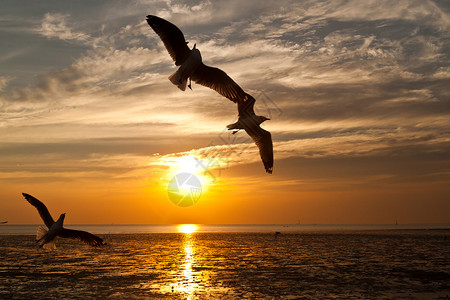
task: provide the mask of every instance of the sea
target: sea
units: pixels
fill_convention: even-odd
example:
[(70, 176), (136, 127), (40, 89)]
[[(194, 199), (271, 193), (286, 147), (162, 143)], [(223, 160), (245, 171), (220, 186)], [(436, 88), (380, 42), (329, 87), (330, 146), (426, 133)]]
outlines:
[(187, 230), (178, 225), (66, 225), (67, 228), (89, 231), (103, 238), (108, 245), (98, 248), (94, 248), (75, 240), (56, 238), (57, 250), (39, 249), (35, 242), (35, 235), (38, 225), (6, 225), (0, 225), (0, 299), (450, 299), (450, 224), (420, 225), (198, 225)]

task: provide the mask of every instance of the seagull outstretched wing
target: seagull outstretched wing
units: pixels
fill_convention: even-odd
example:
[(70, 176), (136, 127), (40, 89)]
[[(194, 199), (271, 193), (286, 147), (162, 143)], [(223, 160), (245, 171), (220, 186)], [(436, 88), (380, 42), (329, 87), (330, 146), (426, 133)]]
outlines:
[(49, 212), (46, 206), (40, 201), (34, 197), (28, 194), (24, 193), (22, 193), (22, 194), (29, 203), (35, 207), (36, 207), (42, 219), (47, 227), (50, 228), (55, 222)]
[(81, 240), (83, 242), (89, 245), (94, 247), (98, 247), (107, 244), (103, 242), (103, 239), (95, 235), (85, 231), (76, 230), (68, 229), (65, 228), (57, 235), (64, 238), (69, 238)]
[(246, 94), (246, 102), (238, 102), (238, 110), (240, 122), (242, 122), (245, 126), (245, 130), (255, 143), (259, 149), (260, 156), (263, 162), (265, 169), (267, 173), (271, 174), (273, 170), (273, 145), (270, 132), (267, 131), (261, 128), (255, 120), (254, 105), (256, 100), (250, 94)]
[(263, 162), (265, 169), (267, 173), (271, 174), (273, 170), (273, 146), (270, 132), (267, 131), (258, 126), (250, 130), (246, 128), (246, 131), (255, 143), (259, 149), (260, 156)]
[(232, 79), (223, 71), (218, 68), (208, 66), (201, 64), (191, 76), (192, 80), (197, 83), (210, 88), (214, 90), (223, 96), (236, 103), (244, 102), (246, 98), (246, 94), (238, 84)]
[(147, 17), (147, 21), (151, 28), (156, 32), (163, 42), (167, 50), (177, 66), (181, 65), (186, 59), (189, 55), (191, 50), (188, 47), (183, 34), (179, 28), (173, 24), (163, 19), (156, 16), (148, 15)]

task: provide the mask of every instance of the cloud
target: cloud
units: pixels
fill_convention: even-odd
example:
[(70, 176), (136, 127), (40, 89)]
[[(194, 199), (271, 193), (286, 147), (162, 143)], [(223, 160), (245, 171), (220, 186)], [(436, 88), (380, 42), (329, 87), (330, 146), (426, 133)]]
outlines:
[(7, 87), (8, 83), (10, 80), (10, 78), (8, 77), (0, 76), (0, 92), (1, 92)]
[(198, 13), (202, 14), (206, 16), (212, 5), (210, 1), (196, 1), (196, 3), (191, 2), (187, 3), (182, 3), (175, 1), (168, 0), (165, 1), (166, 7), (158, 12), (158, 16), (161, 16), (162, 18), (166, 18), (170, 17), (175, 14), (185, 15), (189, 15), (193, 13)]
[(70, 16), (66, 15), (57, 13), (52, 14), (47, 12), (44, 17), (41, 24), (40, 28), (36, 29), (40, 34), (48, 38), (57, 38), (63, 40), (71, 41), (72, 40), (82, 42), (86, 42), (90, 40), (90, 36), (82, 32), (74, 32), (66, 23), (66, 19)]
[[(420, 152), (444, 153), (448, 157), (448, 147), (450, 143), (450, 136), (443, 137), (433, 130), (411, 131), (406, 127), (392, 130), (379, 129), (342, 132), (337, 134), (330, 131), (327, 135), (323, 133), (307, 138), (291, 138), (286, 141), (273, 142), (276, 161), (293, 157), (305, 158), (344, 157), (394, 156), (401, 155), (416, 155), (415, 150), (420, 148)], [(210, 142), (214, 145), (189, 151), (169, 154), (152, 158), (154, 165), (164, 165), (166, 161), (170, 161), (181, 156), (192, 156), (204, 160), (204, 165), (211, 165), (211, 169), (228, 167), (241, 164), (249, 164), (260, 161), (259, 152), (257, 148), (248, 136), (242, 132), (234, 137), (230, 133), (222, 132), (220, 136)], [(398, 149), (402, 149), (401, 154)]]
[(336, 18), (342, 20), (389, 20), (396, 19), (416, 21), (420, 20), (442, 29), (450, 27), (450, 18), (443, 10), (432, 1), (428, 1), (412, 0), (399, 2), (385, 1), (379, 1), (373, 0), (361, 2), (356, 0), (352, 1), (345, 1), (325, 1), (321, 2), (313, 1), (309, 1), (306, 7), (304, 14), (308, 16), (331, 18)]

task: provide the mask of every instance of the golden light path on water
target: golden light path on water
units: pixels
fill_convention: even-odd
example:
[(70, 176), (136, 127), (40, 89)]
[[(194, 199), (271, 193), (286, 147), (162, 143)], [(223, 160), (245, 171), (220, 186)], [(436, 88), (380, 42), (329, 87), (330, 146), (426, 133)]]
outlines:
[(181, 289), (184, 293), (188, 295), (187, 299), (191, 299), (198, 285), (195, 279), (193, 268), (192, 269), (194, 262), (195, 264), (192, 239), (188, 236), (192, 233), (188, 233), (184, 245), (184, 254), (185, 254), (183, 267), (183, 284)]
[(194, 273), (193, 268), (195, 264), (195, 250), (194, 246), (193, 235), (199, 227), (194, 224), (182, 224), (178, 226), (179, 232), (184, 233), (184, 241), (183, 245), (184, 251), (184, 258), (182, 266), (181, 264), (182, 271), (180, 281), (180, 291), (184, 293), (188, 299), (194, 299), (194, 293), (198, 287), (198, 282), (199, 282)]

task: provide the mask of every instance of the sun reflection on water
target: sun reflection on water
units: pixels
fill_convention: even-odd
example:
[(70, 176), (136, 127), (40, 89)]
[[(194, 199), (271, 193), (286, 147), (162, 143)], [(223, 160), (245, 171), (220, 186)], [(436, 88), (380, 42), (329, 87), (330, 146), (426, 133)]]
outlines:
[(166, 295), (170, 294), (183, 297), (183, 299), (198, 299), (199, 295), (211, 296), (213, 300), (216, 293), (229, 293), (228, 288), (221, 286), (211, 286), (211, 272), (212, 268), (205, 267), (207, 251), (196, 233), (200, 229), (200, 225), (190, 224), (182, 224), (177, 226), (177, 231), (182, 234), (176, 238), (177, 247), (176, 253), (172, 253), (173, 264), (174, 268), (169, 271), (170, 275), (170, 279), (166, 283), (159, 287), (159, 291)]
[(196, 232), (198, 230), (198, 226), (194, 224), (180, 224), (182, 225), (178, 225), (178, 231), (182, 233), (189, 234)]
[(193, 295), (195, 291), (198, 287), (198, 282), (195, 275), (192, 267), (195, 263), (193, 242), (191, 234), (186, 234), (184, 242), (184, 262), (182, 266), (181, 287), (181, 291), (187, 295), (187, 299), (192, 299)]

